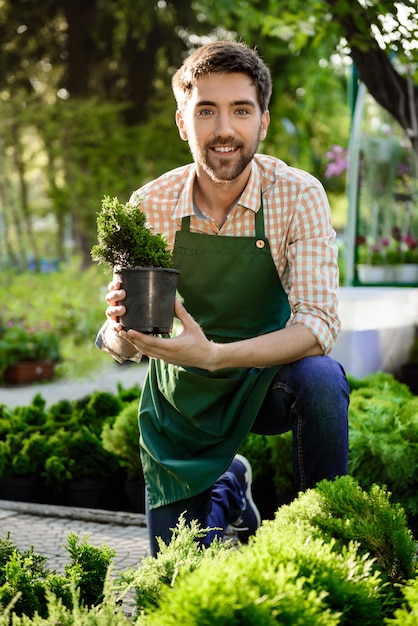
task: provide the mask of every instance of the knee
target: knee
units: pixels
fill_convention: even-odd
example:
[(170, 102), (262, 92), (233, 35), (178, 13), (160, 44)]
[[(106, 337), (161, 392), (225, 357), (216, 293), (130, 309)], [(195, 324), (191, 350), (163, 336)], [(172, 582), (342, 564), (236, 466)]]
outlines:
[(313, 356), (304, 358), (298, 361), (285, 366), (287, 370), (285, 374), (289, 386), (296, 391), (309, 394), (313, 397), (319, 394), (330, 398), (335, 396), (349, 398), (349, 385), (343, 368), (340, 363), (328, 356)]

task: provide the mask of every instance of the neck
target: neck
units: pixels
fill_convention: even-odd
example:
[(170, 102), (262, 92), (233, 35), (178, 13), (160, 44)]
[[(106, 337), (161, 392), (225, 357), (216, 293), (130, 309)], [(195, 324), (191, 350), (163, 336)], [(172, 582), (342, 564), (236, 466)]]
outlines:
[(220, 228), (225, 222), (228, 214), (235, 204), (241, 195), (248, 181), (250, 172), (245, 172), (245, 177), (240, 176), (238, 179), (231, 181), (216, 183), (209, 178), (206, 174), (201, 174), (197, 173), (194, 184), (194, 196), (196, 203), (201, 211), (211, 216)]

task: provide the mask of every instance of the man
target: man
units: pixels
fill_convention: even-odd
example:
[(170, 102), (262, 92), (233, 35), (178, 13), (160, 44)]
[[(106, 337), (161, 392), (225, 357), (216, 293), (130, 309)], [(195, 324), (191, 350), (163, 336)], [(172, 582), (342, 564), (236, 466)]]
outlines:
[(293, 465), (296, 490), (312, 487), (319, 481), (347, 473), (347, 418), (349, 391), (342, 367), (329, 356), (340, 328), (337, 310), (338, 275), (337, 252), (326, 194), (318, 181), (305, 172), (289, 167), (282, 161), (256, 152), (268, 129), (271, 74), (257, 53), (241, 43), (217, 42), (203, 46), (189, 56), (173, 78), (173, 89), (177, 104), (176, 121), (181, 139), (188, 141), (194, 163), (173, 170), (133, 192), (131, 203), (145, 212), (151, 226), (166, 237), (174, 253), (174, 266), (181, 271), (175, 313), (181, 329), (168, 339), (124, 330), (118, 319), (124, 312), (124, 292), (116, 281), (109, 285), (107, 321), (100, 334), (100, 345), (121, 360), (144, 354), (151, 358), (141, 399), (139, 419), (141, 457), (147, 484), (149, 528), (152, 554), (158, 553), (157, 536), (167, 543), (180, 515), (186, 510), (186, 520), (194, 519), (211, 529), (203, 542), (207, 544), (232, 524), (244, 541), (257, 529), (261, 519), (251, 496), (251, 467), (246, 459), (235, 454), (250, 431), (269, 435), (293, 430)]

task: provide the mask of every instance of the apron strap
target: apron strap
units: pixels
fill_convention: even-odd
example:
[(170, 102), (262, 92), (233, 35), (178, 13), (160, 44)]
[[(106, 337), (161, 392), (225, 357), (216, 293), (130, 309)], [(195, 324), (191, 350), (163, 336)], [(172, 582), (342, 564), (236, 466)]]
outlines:
[(191, 217), (190, 216), (186, 216), (182, 218), (181, 223), (181, 230), (187, 232), (189, 232), (190, 228), (190, 221)]
[[(262, 193), (260, 193), (260, 206), (259, 210), (255, 214), (255, 234), (256, 238), (261, 238), (261, 239), (265, 238), (265, 231), (263, 211), (263, 204)], [(191, 215), (182, 218), (181, 225), (181, 230), (186, 232), (190, 232), (190, 227)]]

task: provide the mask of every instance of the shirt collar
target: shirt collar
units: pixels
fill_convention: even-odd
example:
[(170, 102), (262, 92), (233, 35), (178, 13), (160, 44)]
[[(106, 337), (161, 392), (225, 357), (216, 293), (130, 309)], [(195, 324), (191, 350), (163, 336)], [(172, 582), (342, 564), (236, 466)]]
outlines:
[[(249, 179), (246, 186), (236, 204), (238, 204), (255, 212), (259, 211), (262, 186), (262, 167), (255, 156), (251, 163), (251, 170)], [(193, 186), (196, 173), (195, 164), (190, 164), (186, 180), (182, 190), (179, 196), (178, 201), (174, 209), (173, 216), (176, 219), (181, 219), (184, 217), (194, 215), (193, 206)]]

